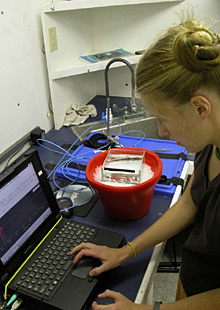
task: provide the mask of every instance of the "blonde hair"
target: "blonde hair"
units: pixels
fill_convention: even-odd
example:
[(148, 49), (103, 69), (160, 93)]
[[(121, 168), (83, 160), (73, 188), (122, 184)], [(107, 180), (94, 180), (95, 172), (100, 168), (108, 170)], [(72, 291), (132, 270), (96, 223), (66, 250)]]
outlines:
[(168, 99), (172, 99), (180, 103), (184, 103), (190, 100), (197, 90), (203, 87), (216, 90), (220, 93), (220, 37), (210, 29), (200, 22), (193, 19), (188, 20), (168, 29), (166, 33), (144, 53), (139, 62), (135, 71), (137, 91), (141, 94), (148, 94), (161, 95)]

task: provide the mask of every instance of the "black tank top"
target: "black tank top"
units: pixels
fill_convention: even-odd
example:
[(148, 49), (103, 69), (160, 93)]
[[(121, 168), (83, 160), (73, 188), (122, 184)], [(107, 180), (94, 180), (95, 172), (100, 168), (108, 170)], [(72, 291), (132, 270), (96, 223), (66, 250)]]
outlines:
[(212, 145), (208, 145), (207, 147), (196, 155), (194, 166), (194, 179), (191, 188), (191, 194), (193, 201), (197, 207), (197, 210), (194, 221), (194, 227), (183, 247), (181, 272), (180, 274), (182, 283), (188, 297), (189, 296), (220, 287), (220, 173), (214, 179), (209, 182), (207, 173), (208, 159), (212, 150)]

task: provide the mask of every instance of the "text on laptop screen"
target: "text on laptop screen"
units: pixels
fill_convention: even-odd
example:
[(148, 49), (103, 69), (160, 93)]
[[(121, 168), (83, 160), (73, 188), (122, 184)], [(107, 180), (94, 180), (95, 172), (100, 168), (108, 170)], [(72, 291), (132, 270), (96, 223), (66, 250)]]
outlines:
[(31, 162), (27, 167), (2, 187), (0, 189), (0, 259), (4, 265), (12, 256), (25, 242), (51, 213), (51, 210), (45, 196), (40, 184), (35, 170)]

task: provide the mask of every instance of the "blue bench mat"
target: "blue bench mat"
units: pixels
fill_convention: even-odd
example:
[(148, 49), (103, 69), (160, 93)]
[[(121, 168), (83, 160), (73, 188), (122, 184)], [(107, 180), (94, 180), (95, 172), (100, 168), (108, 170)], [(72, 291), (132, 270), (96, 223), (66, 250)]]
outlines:
[[(142, 148), (149, 150), (153, 150), (157, 154), (162, 156), (161, 160), (163, 165), (162, 175), (166, 176), (166, 178), (171, 179), (175, 177), (179, 179), (185, 162), (185, 158), (188, 154), (187, 150), (183, 147), (177, 145), (175, 141), (144, 138), (135, 137), (120, 135), (118, 142), (124, 146), (122, 147), (133, 147), (131, 146)], [(75, 178), (77, 182), (87, 183), (85, 171), (81, 170), (78, 165), (82, 165), (86, 166), (90, 160), (97, 154), (97, 150), (89, 147), (87, 147), (82, 144), (72, 153), (73, 158), (69, 157), (68, 156), (67, 160), (70, 164), (66, 166), (61, 166), (57, 169), (56, 174), (59, 177), (66, 177), (71, 179)], [(172, 183), (167, 185), (163, 184), (156, 184), (155, 189), (155, 194), (163, 195), (172, 197), (174, 193), (177, 186)], [(165, 154), (169, 154), (173, 157), (172, 154), (177, 154), (176, 158), (164, 158)], [(89, 140), (93, 135), (98, 133), (91, 133), (86, 140)], [(75, 168), (71, 168), (71, 163), (75, 163)], [(158, 151), (162, 149), (167, 151)]]

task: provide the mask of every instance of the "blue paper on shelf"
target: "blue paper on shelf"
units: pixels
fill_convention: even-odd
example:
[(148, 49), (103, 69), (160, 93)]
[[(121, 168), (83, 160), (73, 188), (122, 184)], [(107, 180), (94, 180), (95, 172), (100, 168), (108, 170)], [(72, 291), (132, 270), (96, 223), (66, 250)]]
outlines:
[[(144, 138), (135, 137), (120, 135), (118, 142), (125, 147), (137, 147), (153, 151), (159, 155), (159, 157), (161, 153), (161, 159), (163, 167), (162, 175), (169, 179), (176, 178), (180, 178), (181, 173), (185, 162), (186, 157), (188, 153), (186, 149), (182, 146), (178, 146), (175, 141)], [(92, 158), (97, 154), (97, 150), (83, 145), (81, 145), (72, 153), (72, 157), (68, 157), (67, 161), (69, 161), (68, 166), (62, 166), (57, 169), (56, 174), (59, 177), (66, 177), (71, 179), (75, 178), (78, 182), (87, 183), (86, 177), (85, 170), (79, 168), (85, 167)], [(157, 183), (155, 187), (155, 194), (158, 194), (168, 196), (172, 196), (174, 193), (177, 186), (172, 183), (168, 184), (161, 184)], [(93, 133), (88, 136), (86, 140), (89, 140), (93, 135), (98, 133)]]

